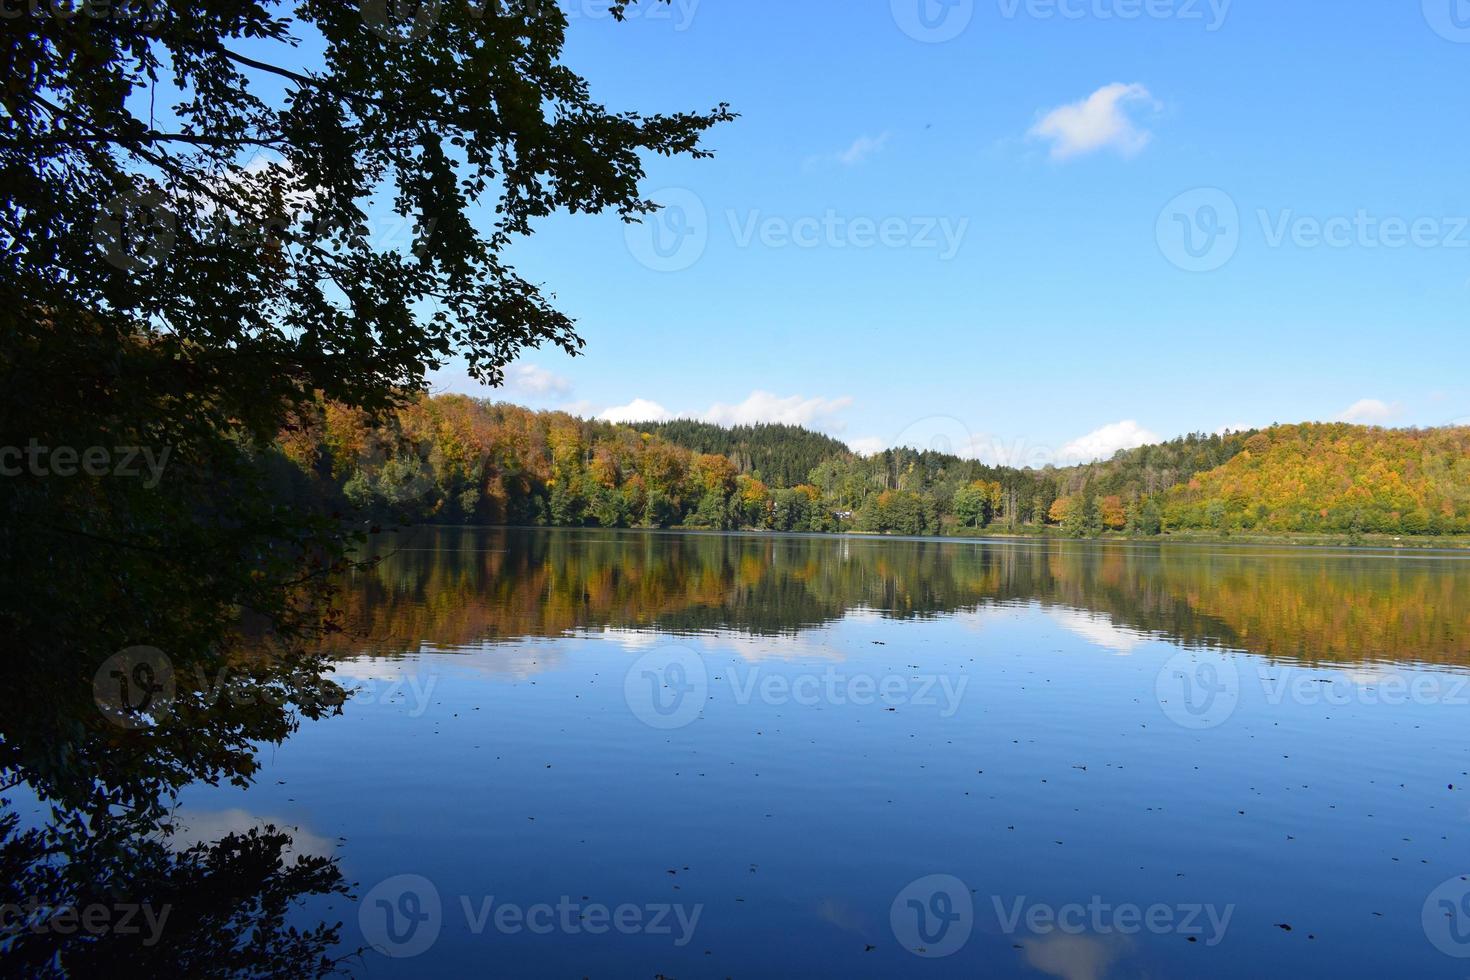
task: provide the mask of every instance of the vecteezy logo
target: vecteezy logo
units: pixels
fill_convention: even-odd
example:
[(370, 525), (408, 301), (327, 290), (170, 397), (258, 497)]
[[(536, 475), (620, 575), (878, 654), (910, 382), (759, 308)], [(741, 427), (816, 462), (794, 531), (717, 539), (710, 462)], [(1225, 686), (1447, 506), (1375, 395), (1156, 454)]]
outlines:
[(1160, 213), (1156, 226), (1156, 239), (1161, 252), (1176, 267), (1191, 272), (1208, 272), (1220, 269), (1233, 258), (1240, 244), (1241, 230), (1239, 211), (1231, 196), (1217, 188), (1200, 188), (1183, 193), (1169, 202)]
[(941, 43), (954, 39), (966, 30), (973, 18), (975, 7), (975, 0), (890, 0), (893, 18), (903, 32), (918, 41), (929, 43)]
[(136, 272), (159, 262), (174, 246), (177, 234), (177, 220), (175, 214), (166, 207), (164, 193), (155, 189), (128, 191), (109, 199), (94, 223), (93, 236), (108, 263), (126, 272)]
[(687, 726), (697, 719), (705, 704), (708, 694), (708, 674), (702, 658), (696, 652), (680, 647), (666, 647), (648, 652), (635, 660), (625, 676), (624, 693), (626, 702), (637, 717), (651, 727), (667, 730)]
[(973, 434), (961, 420), (952, 416), (934, 415), (914, 420), (892, 438), (890, 444), (896, 448), (906, 448), (943, 454), (965, 456), (972, 452), (975, 442)]
[(890, 923), (895, 937), (904, 948), (916, 955), (928, 958), (946, 957), (960, 950), (969, 939), (973, 926), (973, 903), (971, 892), (962, 880), (951, 875), (935, 874), (915, 880), (898, 893), (890, 908)]
[(709, 225), (706, 208), (701, 198), (692, 191), (682, 188), (667, 188), (650, 195), (650, 199), (659, 205), (659, 209), (643, 216), (643, 220), (625, 225), (625, 243), (629, 251), (639, 263), (656, 272), (677, 272), (693, 266), (702, 256), (708, 243)]
[(120, 727), (136, 730), (152, 726), (170, 713), (176, 694), (175, 675), (169, 658), (155, 647), (135, 646), (127, 648), (108, 658), (94, 674), (93, 683), (94, 700), (104, 717)]
[(1233, 713), (1239, 701), (1240, 689), (1239, 673), (1232, 659), (1206, 654), (1197, 654), (1185, 651), (1174, 655), (1163, 666), (1156, 676), (1156, 698), (1166, 716), (1183, 727), (1196, 730), (1212, 728), (1224, 723)]
[(362, 899), (359, 906), (359, 924), (365, 940), (376, 951), (392, 958), (405, 958), (417, 956), (428, 950), (437, 939), (442, 925), (442, 906), (437, 888), (425, 877), (413, 874), (402, 874), (387, 879), (374, 886)]
[(419, 40), (426, 36), (437, 22), (440, 14), (440, 0), (363, 0), (361, 14), (364, 24), (375, 33), (386, 40), (396, 43), (405, 43)]
[(1470, 958), (1470, 876), (1458, 876), (1444, 882), (1434, 889), (1427, 898), (1422, 909), (1422, 925), (1426, 936), (1439, 951), (1453, 958)]
[(1422, 0), (1422, 6), (1425, 19), (1431, 28), (1442, 37), (1455, 43), (1470, 43), (1470, 0)]

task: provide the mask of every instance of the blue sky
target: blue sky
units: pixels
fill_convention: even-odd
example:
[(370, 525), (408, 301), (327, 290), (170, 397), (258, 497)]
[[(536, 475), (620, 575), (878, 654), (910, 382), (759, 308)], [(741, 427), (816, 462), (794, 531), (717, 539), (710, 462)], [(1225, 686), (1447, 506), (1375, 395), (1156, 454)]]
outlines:
[[(1322, 0), (786, 0), (685, 0), (617, 25), (603, 13), (606, 0), (561, 0), (574, 21), (566, 57), (611, 109), (682, 110), (728, 101), (743, 117), (713, 134), (714, 160), (650, 160), (648, 190), (673, 206), (648, 225), (628, 228), (612, 217), (553, 217), (510, 255), (520, 270), (555, 293), (588, 342), (583, 358), (533, 350), (495, 398), (612, 417), (662, 412), (731, 421), (790, 420), (831, 432), (864, 450), (909, 441), (1022, 464), (1103, 454), (1125, 444), (1197, 430), (1340, 418), (1394, 425), (1434, 425), (1470, 418), (1470, 188), (1465, 175), (1470, 153), (1470, 1), (1338, 2)], [(452, 368), (439, 378), (445, 388), (474, 391)]]

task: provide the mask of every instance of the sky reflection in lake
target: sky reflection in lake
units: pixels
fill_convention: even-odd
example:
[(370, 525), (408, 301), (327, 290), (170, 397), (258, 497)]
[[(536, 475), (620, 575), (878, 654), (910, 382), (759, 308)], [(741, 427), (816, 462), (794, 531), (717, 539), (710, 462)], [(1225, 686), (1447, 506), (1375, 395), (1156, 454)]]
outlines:
[(187, 792), (191, 813), (270, 813), (333, 845), (359, 896), (324, 913), (345, 919), (348, 945), (369, 944), (362, 970), (379, 976), (482, 969), (519, 975), (976, 975), (1078, 978), (1312, 973), (1454, 975), (1470, 948), (1467, 764), (1470, 562), (1428, 555), (671, 534), (454, 530), (404, 533), (379, 545), (388, 558), (351, 583), (339, 678), (359, 691), (342, 717), (309, 724), (269, 756), (256, 788)]

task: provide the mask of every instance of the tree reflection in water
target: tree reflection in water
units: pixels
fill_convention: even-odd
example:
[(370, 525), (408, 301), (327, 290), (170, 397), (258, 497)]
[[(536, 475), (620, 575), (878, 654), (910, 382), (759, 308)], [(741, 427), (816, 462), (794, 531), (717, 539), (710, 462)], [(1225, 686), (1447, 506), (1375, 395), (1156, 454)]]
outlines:
[(895, 619), (930, 618), (992, 606), (1036, 604), (1056, 612), (1105, 617), (1118, 627), (1188, 646), (1238, 649), (1276, 660), (1314, 664), (1380, 661), (1470, 665), (1470, 613), (1454, 600), (1470, 586), (1470, 562), (1439, 555), (1053, 541), (1028, 542), (605, 531), (532, 531), (450, 528), (408, 531), (379, 542), (380, 563), (354, 576), (342, 599), (346, 630), (329, 642), (336, 654), (414, 652), (426, 643), (441, 649), (602, 629), (654, 629), (675, 634), (717, 630), (769, 637), (814, 628), (861, 608)]
[(265, 825), (235, 828), (216, 841), (172, 833), (170, 806), (178, 789), (195, 782), (250, 784), (259, 745), (284, 741), (301, 720), (339, 713), (344, 693), (323, 670), (333, 659), (460, 648), (605, 630), (654, 630), (675, 635), (717, 631), (757, 638), (790, 636), (862, 610), (898, 620), (934, 618), (996, 606), (1035, 605), (1077, 624), (1098, 623), (1188, 646), (1239, 649), (1275, 660), (1313, 664), (1377, 662), (1470, 664), (1470, 617), (1453, 599), (1470, 591), (1470, 563), (1440, 556), (1067, 542), (989, 542), (722, 534), (438, 528), (401, 532), (375, 540), (365, 563), (336, 577), (335, 630), (309, 642), (261, 632), (190, 662), (175, 662), (165, 651), (125, 645), (135, 628), (115, 626), (115, 654), (85, 678), (33, 672), (5, 706), (3, 740), (9, 793), (23, 801), (0, 815), (4, 969), (20, 974), (320, 975), (345, 966), (339, 924), (312, 914), (350, 893), (330, 853), (299, 853), (288, 830)]

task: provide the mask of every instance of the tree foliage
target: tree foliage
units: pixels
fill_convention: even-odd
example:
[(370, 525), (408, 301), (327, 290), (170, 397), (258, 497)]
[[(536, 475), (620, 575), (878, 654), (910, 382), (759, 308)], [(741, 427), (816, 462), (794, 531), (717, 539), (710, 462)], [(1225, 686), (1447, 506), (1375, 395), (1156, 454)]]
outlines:
[[(698, 139), (729, 110), (659, 115), (607, 111), (560, 58), (568, 21), (554, 4), (514, 12), (453, 2), (433, 5), (433, 24), (393, 22), (384, 5), (209, 1), (151, 5), (147, 17), (7, 17), (0, 170), (6, 192), (0, 207), (0, 446), (143, 447), (172, 455), (158, 486), (80, 474), (67, 479), (28, 470), (0, 486), (4, 599), (0, 623), (13, 662), (46, 669), (30, 703), (70, 711), (78, 696), (72, 672), (55, 670), (55, 650), (69, 651), (82, 677), (123, 644), (150, 642), (177, 658), (216, 657), (241, 606), (290, 631), (311, 621), (284, 584), (330, 571), (340, 550), (330, 527), (276, 507), (270, 482), (295, 478), (271, 465), (272, 444), (321, 396), (339, 417), (364, 423), (384, 407), (409, 403), (431, 367), (455, 353), (489, 383), (523, 347), (550, 341), (574, 353), (580, 345), (569, 320), (500, 258), (505, 245), (551, 211), (613, 211), (631, 219), (653, 208), (640, 192), (643, 153), (706, 155)], [(426, 472), (409, 457), (393, 457), (357, 495), (413, 503)], [(25, 755), (56, 717), (5, 739), (6, 760), (50, 787), (46, 761), (66, 754)], [(468, 491), (484, 466), (445, 438), (431, 466)], [(414, 230), (403, 243), (383, 243), (368, 223), (372, 204), (383, 201)], [(335, 426), (333, 438), (359, 438), (367, 425)]]
[(1162, 496), (1164, 524), (1167, 528), (1208, 528), (1298, 532), (1465, 533), (1470, 530), (1470, 428), (1394, 430), (1337, 423), (1278, 426), (1249, 436), (1241, 452), (1224, 465), (1196, 475)]
[[(302, 422), (327, 398), (332, 424), (333, 459), (390, 449), (370, 422), (414, 401), (430, 371), (454, 355), (489, 384), (528, 345), (581, 349), (572, 321), (504, 259), (506, 246), (552, 212), (611, 212), (632, 221), (654, 208), (640, 190), (646, 155), (707, 156), (701, 136), (731, 115), (726, 107), (659, 115), (605, 108), (562, 58), (568, 18), (555, 4), (516, 5), (160, 0), (146, 4), (83, 5), (70, 17), (14, 7), (1, 19), (5, 84), (0, 96), (0, 457), (0, 627), (15, 696), (0, 703), (0, 765), (6, 785), (22, 784), (54, 810), (53, 844), (84, 870), (81, 850), (100, 833), (154, 833), (171, 792), (191, 780), (249, 782), (259, 744), (285, 739), (300, 719), (333, 711), (341, 701), (314, 643), (337, 626), (328, 589), (350, 542), (332, 508), (285, 505), (343, 474), (342, 499), (415, 506), (430, 472), (457, 491), (453, 506), (473, 512), (486, 465), (446, 428), (428, 461), (397, 452), (369, 473), (305, 472), (288, 460), (303, 450)], [(170, 712), (128, 731), (111, 724), (95, 704), (94, 677), (120, 649), (146, 645), (160, 651), (179, 687)], [(277, 696), (237, 702), (210, 693), (221, 672)], [(82, 872), (53, 882), (51, 903), (67, 905), (83, 885)], [(143, 451), (165, 461), (154, 480), (123, 469)], [(76, 465), (101, 449), (97, 469)]]
[[(420, 522), (833, 530), (934, 534), (963, 529), (1058, 526), (1068, 536), (1093, 537), (1108, 531), (1146, 537), (1178, 529), (1447, 532), (1461, 528), (1470, 512), (1470, 473), (1462, 429), (1417, 433), (1350, 427), (1279, 427), (1250, 435), (1193, 437), (1121, 453), (1109, 462), (1060, 469), (1018, 470), (903, 448), (861, 457), (831, 438), (777, 426), (727, 430), (705, 423), (672, 423), (650, 431), (449, 395), (415, 401), (382, 425), (327, 402), (282, 444), (304, 472), (321, 475), (309, 493), (317, 506), (361, 507), (374, 519)], [(820, 459), (805, 473), (786, 480), (766, 478), (749, 468), (753, 444), (768, 460)], [(1229, 462), (1161, 486), (1165, 474), (1223, 457)], [(780, 440), (790, 436), (794, 446), (783, 455)]]
[(729, 458), (741, 473), (752, 475), (780, 486), (793, 486), (801, 482), (827, 458), (848, 454), (847, 446), (835, 438), (792, 425), (780, 424), (765, 424), (726, 426), (691, 419), (680, 419), (675, 421), (637, 424), (639, 429), (661, 437), (674, 444), (703, 454), (717, 454)]

